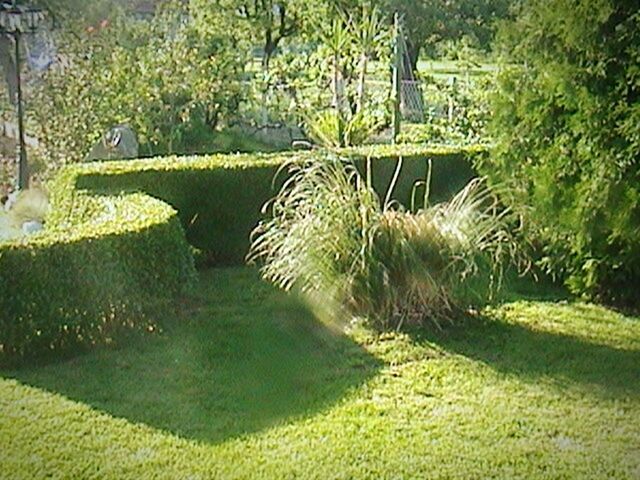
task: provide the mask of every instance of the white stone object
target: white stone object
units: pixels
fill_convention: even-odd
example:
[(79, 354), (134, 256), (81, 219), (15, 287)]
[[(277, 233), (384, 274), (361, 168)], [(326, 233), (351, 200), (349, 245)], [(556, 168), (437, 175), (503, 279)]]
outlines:
[(27, 235), (35, 233), (43, 230), (44, 227), (42, 223), (36, 220), (32, 220), (30, 221), (24, 222), (22, 225), (22, 230), (25, 235)]

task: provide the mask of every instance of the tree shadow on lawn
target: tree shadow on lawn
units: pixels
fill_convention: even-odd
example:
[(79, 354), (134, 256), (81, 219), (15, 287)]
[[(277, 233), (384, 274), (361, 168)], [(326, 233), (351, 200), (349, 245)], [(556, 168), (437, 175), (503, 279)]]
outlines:
[[(522, 323), (480, 316), (465, 317), (456, 326), (434, 335), (427, 335), (423, 332), (412, 332), (416, 341), (428, 341), (435, 342), (449, 352), (462, 355), (489, 365), (497, 371), (517, 376), (526, 381), (537, 382), (542, 379), (563, 390), (576, 387), (584, 393), (602, 398), (637, 398), (640, 394), (640, 350), (608, 344), (606, 340), (600, 339), (594, 341), (558, 331), (544, 330)], [(578, 304), (569, 306), (578, 315), (583, 315), (587, 322), (589, 313)], [(541, 302), (537, 305), (554, 306), (558, 304)], [(625, 319), (631, 323), (635, 320)]]
[(165, 322), (165, 333), (112, 350), (103, 349), (63, 362), (37, 367), (26, 367), (5, 374), (24, 383), (57, 392), (115, 416), (170, 431), (184, 437), (214, 443), (263, 429), (295, 417), (311, 415), (335, 402), (375, 373), (379, 367), (378, 361), (347, 337), (319, 323), (303, 305), (261, 282), (255, 270), (238, 268), (202, 272), (199, 287), (175, 319)]

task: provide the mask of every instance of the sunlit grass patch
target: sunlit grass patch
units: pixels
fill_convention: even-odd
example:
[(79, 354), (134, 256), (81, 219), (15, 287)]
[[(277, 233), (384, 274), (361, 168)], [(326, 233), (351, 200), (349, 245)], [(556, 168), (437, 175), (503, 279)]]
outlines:
[(527, 300), (511, 302), (441, 332), (380, 333), (357, 326), (344, 337), (316, 322), (302, 305), (262, 283), (253, 269), (204, 271), (199, 286), (173, 319), (164, 319), (164, 333), (117, 349), (96, 351), (69, 361), (2, 372), (0, 391), (0, 478), (279, 478), (608, 478), (635, 479), (640, 471), (640, 319), (584, 303)]

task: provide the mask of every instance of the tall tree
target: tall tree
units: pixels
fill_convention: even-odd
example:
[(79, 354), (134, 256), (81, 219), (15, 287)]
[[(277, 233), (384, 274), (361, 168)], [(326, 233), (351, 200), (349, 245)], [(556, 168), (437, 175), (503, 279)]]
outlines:
[(511, 206), (520, 209), (532, 236), (542, 248), (542, 265), (563, 280), (575, 292), (606, 300), (640, 302), (637, 292), (640, 273), (640, 134), (640, 5), (637, 0), (528, 0), (514, 22), (507, 24), (502, 37), (511, 58), (500, 79), (500, 91), (495, 100), (494, 138), (498, 141), (495, 153), (482, 169), (495, 180), (508, 183)]
[(509, 14), (509, 7), (513, 0), (461, 0), (457, 1), (443, 0), (380, 0), (384, 10), (391, 18), (397, 11), (403, 18), (408, 50), (409, 61), (413, 71), (417, 70), (417, 63), (422, 50), (432, 51), (438, 42), (447, 39), (454, 39), (466, 34), (474, 37), (482, 48), (488, 49), (493, 33), (495, 19), (504, 18)]
[(262, 64), (264, 69), (268, 71), (270, 59), (282, 41), (298, 32), (300, 25), (300, 13), (293, 1), (281, 0), (247, 0), (238, 2), (237, 10), (239, 15), (253, 24), (256, 34), (261, 40), (263, 51)]

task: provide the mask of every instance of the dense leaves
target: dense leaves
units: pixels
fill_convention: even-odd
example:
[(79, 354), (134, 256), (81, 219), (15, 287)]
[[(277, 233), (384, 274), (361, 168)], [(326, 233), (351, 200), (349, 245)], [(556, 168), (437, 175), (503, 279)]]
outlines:
[(397, 141), (402, 142), (421, 143), (466, 144), (471, 145), (491, 142), (487, 130), (487, 124), (491, 116), (489, 99), (491, 91), (495, 88), (493, 75), (471, 79), (467, 78), (457, 81), (432, 78), (423, 88), (423, 94), (425, 101), (425, 118), (423, 123), (403, 123)]
[(639, 184), (640, 126), (640, 7), (636, 1), (607, 1), (533, 0), (525, 4), (516, 21), (505, 28), (503, 34), (506, 47), (518, 63), (505, 69), (500, 81), (501, 92), (496, 98), (495, 136), (498, 141), (495, 158), (482, 167), (495, 179), (512, 183), (512, 205), (529, 205), (531, 209), (521, 208), (532, 236), (540, 245), (542, 253), (541, 263), (552, 273), (564, 279), (573, 291), (612, 301), (638, 301), (636, 284), (640, 278), (640, 189)]
[(66, 222), (53, 222), (47, 230), (22, 241), (4, 242), (0, 246), (0, 363), (10, 362), (23, 357), (47, 355), (53, 352), (109, 343), (122, 331), (155, 328), (146, 314), (160, 301), (169, 299), (187, 289), (194, 278), (193, 260), (174, 210), (168, 205), (145, 195), (95, 198), (77, 194), (73, 208), (64, 217)]
[(464, 0), (460, 1), (436, 0), (381, 0), (384, 9), (390, 16), (397, 12), (403, 15), (411, 65), (415, 71), (420, 52), (424, 50), (430, 54), (434, 54), (437, 44), (443, 40), (455, 39), (465, 35), (477, 46), (485, 50), (489, 50), (493, 34), (495, 20), (506, 17), (509, 11), (509, 7), (512, 2), (508, 0)]
[[(154, 158), (141, 160), (85, 164), (73, 166), (74, 177), (72, 187), (64, 190), (66, 194), (56, 198), (54, 218), (70, 210), (75, 188), (102, 195), (111, 195), (123, 192), (145, 192), (170, 204), (176, 208), (189, 242), (199, 250), (207, 264), (223, 265), (243, 263), (249, 244), (249, 234), (261, 218), (261, 205), (275, 194), (275, 186), (286, 178), (282, 174), (273, 179), (283, 163), (294, 158), (305, 159), (314, 158), (316, 153), (297, 153), (226, 155), (210, 155)], [(404, 159), (404, 167), (392, 197), (408, 207), (415, 182), (425, 175), (427, 158), (432, 159), (435, 179), (432, 188), (432, 195), (439, 200), (447, 199), (473, 176), (470, 166), (473, 157), (484, 154), (480, 149), (446, 148), (435, 149), (421, 145), (388, 146), (341, 150), (342, 154), (354, 159), (362, 171), (365, 158), (370, 158), (373, 164), (374, 188), (379, 192), (385, 191), (393, 174), (395, 163), (400, 154)]]
[(219, 17), (214, 21), (185, 16), (187, 12), (176, 8), (169, 8), (149, 22), (117, 17), (78, 35), (63, 32), (59, 42), (61, 62), (46, 74), (36, 88), (29, 106), (42, 148), (41, 156), (49, 169), (67, 161), (77, 161), (85, 156), (93, 143), (110, 127), (116, 124), (127, 123), (138, 133), (142, 154), (174, 152), (184, 150), (202, 130), (209, 131), (225, 124), (231, 112), (235, 111), (242, 96), (242, 74), (246, 59), (226, 18)]

